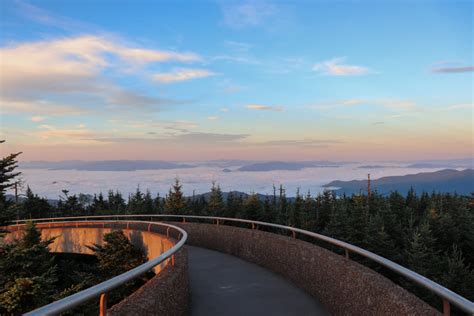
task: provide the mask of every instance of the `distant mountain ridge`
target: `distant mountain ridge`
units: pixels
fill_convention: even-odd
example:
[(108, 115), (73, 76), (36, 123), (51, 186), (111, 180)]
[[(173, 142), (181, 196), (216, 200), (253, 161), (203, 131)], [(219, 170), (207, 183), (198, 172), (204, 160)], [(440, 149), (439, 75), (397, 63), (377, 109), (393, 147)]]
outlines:
[(273, 161), (268, 162), (261, 162), (243, 166), (236, 170), (240, 171), (259, 172), (265, 171), (286, 170), (301, 170), (305, 168), (326, 167), (339, 167), (341, 164), (328, 161), (319, 161), (311, 162), (313, 161), (303, 162), (291, 162)]
[[(412, 188), (418, 193), (425, 192), (446, 192), (468, 195), (474, 192), (474, 169), (469, 169), (461, 170), (445, 169), (434, 172), (420, 173), (401, 176), (390, 176), (377, 179), (371, 181), (371, 186), (373, 190), (377, 190), (381, 194), (386, 194), (395, 191), (405, 194)], [(341, 181), (337, 180), (322, 186), (328, 189), (332, 187), (337, 194), (367, 193), (367, 180), (363, 180)]]
[(114, 160), (92, 161), (69, 160), (67, 161), (42, 161), (22, 162), (19, 164), (21, 168), (29, 169), (34, 168), (42, 169), (59, 170), (96, 171), (125, 171), (148, 170), (195, 168), (195, 166), (186, 164), (162, 161), (140, 160)]

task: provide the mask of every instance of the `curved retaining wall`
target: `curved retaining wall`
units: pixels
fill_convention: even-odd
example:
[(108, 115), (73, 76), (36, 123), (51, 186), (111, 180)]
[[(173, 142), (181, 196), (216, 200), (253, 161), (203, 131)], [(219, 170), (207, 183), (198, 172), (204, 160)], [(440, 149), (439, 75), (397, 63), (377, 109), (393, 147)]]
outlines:
[[(52, 252), (90, 254), (93, 252), (86, 246), (91, 246), (94, 244), (103, 245), (103, 236), (115, 229), (121, 229), (131, 242), (134, 245), (142, 250), (149, 259), (155, 258), (172, 247), (175, 242), (171, 239), (166, 237), (166, 232), (161, 232), (157, 226), (139, 223), (130, 223), (127, 227), (127, 223), (75, 222), (68, 223), (38, 223), (37, 228), (41, 230), (41, 238), (44, 239), (55, 237), (54, 241), (49, 247)], [(18, 231), (12, 231), (5, 239), (6, 243), (13, 238), (17, 238), (23, 233), (21, 229)], [(166, 261), (154, 268), (154, 272), (157, 273), (166, 266)]]
[[(172, 247), (178, 238), (175, 231), (169, 230), (170, 238), (166, 237), (167, 228), (143, 223), (132, 223), (74, 222), (66, 223), (40, 223), (36, 225), (41, 231), (42, 239), (53, 237), (57, 237), (50, 247), (53, 252), (66, 252), (86, 254), (92, 253), (85, 245), (103, 244), (103, 235), (115, 229), (121, 229), (134, 245), (144, 250), (149, 259), (154, 258)], [(170, 259), (155, 267), (155, 276), (136, 291), (110, 309), (108, 315), (161, 315), (179, 316), (187, 314), (189, 305), (189, 293), (187, 255), (185, 247), (175, 254), (174, 265)], [(22, 230), (11, 226), (11, 234), (5, 235), (5, 242), (9, 242), (13, 239), (21, 236)]]
[(271, 270), (289, 280), (306, 291), (322, 303), (331, 314), (336, 315), (440, 315), (439, 312), (415, 296), (374, 271), (344, 257), (327, 250), (304, 241), (262, 231), (221, 225), (194, 223), (173, 223), (187, 231), (188, 235), (188, 244), (215, 250), (233, 255)]

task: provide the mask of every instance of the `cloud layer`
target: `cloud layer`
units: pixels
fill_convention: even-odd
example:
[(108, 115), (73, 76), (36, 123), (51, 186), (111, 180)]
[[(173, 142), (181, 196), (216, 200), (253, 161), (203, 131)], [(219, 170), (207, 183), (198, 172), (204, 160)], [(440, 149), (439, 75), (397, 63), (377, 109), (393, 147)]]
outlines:
[[(176, 103), (172, 100), (149, 95), (123, 87), (116, 78), (135, 76), (143, 80), (151, 80), (146, 74), (153, 65), (159, 63), (189, 63), (201, 61), (201, 57), (195, 53), (150, 49), (143, 48), (109, 36), (84, 35), (79, 36), (22, 43), (1, 48), (0, 53), (2, 92), (1, 100), (2, 111), (13, 112), (28, 112), (34, 115), (64, 114), (86, 112), (91, 110), (106, 109), (121, 110), (131, 108), (149, 111), (155, 111)], [(194, 70), (189, 69), (162, 80), (176, 81), (207, 76), (213, 74), (204, 70)]]
[(284, 111), (284, 107), (280, 106), (273, 106), (257, 104), (250, 104), (246, 105), (246, 107), (247, 109), (254, 110), (271, 111), (280, 112)]
[(432, 69), (432, 72), (437, 73), (456, 73), (473, 72), (474, 70), (474, 66), (460, 66), (458, 67), (437, 67)]
[(344, 57), (339, 57), (317, 63), (313, 66), (312, 70), (319, 73), (332, 76), (345, 76), (364, 75), (369, 73), (370, 69), (363, 66), (344, 64), (344, 61), (347, 59)]
[(160, 82), (165, 83), (171, 83), (185, 81), (193, 79), (209, 77), (216, 74), (212, 72), (204, 69), (186, 69), (180, 68), (182, 69), (177, 69), (172, 72), (164, 73), (157, 73), (153, 75), (153, 79)]

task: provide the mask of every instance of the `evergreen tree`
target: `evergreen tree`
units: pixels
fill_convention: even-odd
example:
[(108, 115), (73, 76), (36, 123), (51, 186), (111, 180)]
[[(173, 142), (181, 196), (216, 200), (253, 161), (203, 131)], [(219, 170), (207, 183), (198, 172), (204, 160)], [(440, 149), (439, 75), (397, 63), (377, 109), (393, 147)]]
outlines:
[(439, 280), (441, 284), (449, 289), (456, 289), (456, 292), (468, 299), (472, 301), (474, 300), (474, 272), (469, 264), (465, 262), (462, 252), (456, 245), (453, 245), (449, 252), (446, 252), (445, 257), (445, 261), (442, 274), (440, 280)]
[(301, 195), (300, 194), (300, 190), (298, 187), (296, 194), (296, 198), (291, 208), (290, 206), (287, 225), (294, 227), (301, 227), (301, 214), (303, 206), (303, 199)]
[(432, 278), (437, 275), (431, 271), (438, 271), (438, 265), (437, 252), (435, 249), (435, 239), (433, 236), (428, 222), (424, 222), (414, 232), (405, 256), (408, 267), (426, 277)]
[(249, 195), (245, 201), (244, 206), (244, 217), (247, 219), (253, 220), (257, 220), (260, 216), (262, 212), (261, 205), (261, 204), (258, 198), (257, 194), (253, 193)]
[(223, 199), (222, 192), (219, 185), (217, 185), (217, 187), (215, 182), (213, 182), (209, 198), (208, 205), (209, 215), (212, 216), (223, 216), (224, 214), (224, 203)]
[(24, 233), (21, 239), (17, 242), (0, 246), (0, 271), (3, 271), (0, 275), (0, 313), (19, 314), (50, 302), (57, 286), (57, 276), (56, 272), (57, 268), (54, 263), (54, 259), (48, 248), (55, 238), (41, 240), (41, 235), (32, 222), (28, 222), (26, 226)]
[(350, 210), (348, 222), (348, 237), (351, 242), (359, 246), (363, 247), (367, 245), (368, 227), (368, 210), (365, 204), (366, 198), (361, 195), (354, 195), (350, 200)]
[(99, 269), (104, 280), (123, 273), (147, 261), (147, 259), (141, 250), (134, 246), (120, 229), (109, 233), (105, 234), (103, 238), (104, 242), (103, 246), (96, 244), (92, 246), (88, 246), (97, 258), (99, 263)]
[(277, 206), (278, 211), (277, 222), (281, 224), (284, 224), (288, 223), (288, 201), (286, 196), (286, 192), (282, 185), (280, 184), (279, 188), (278, 203), (278, 208)]
[(301, 228), (311, 231), (315, 231), (316, 227), (316, 217), (315, 202), (311, 195), (310, 191), (309, 190), (306, 196), (305, 196), (303, 205), (302, 214), (302, 219)]
[(154, 203), (153, 199), (149, 190), (147, 190), (144, 196), (143, 205), (143, 213), (146, 214), (153, 214), (154, 212)]
[(400, 260), (400, 251), (395, 245), (393, 240), (386, 231), (384, 222), (381, 214), (377, 213), (377, 214), (370, 216), (368, 230), (368, 234), (367, 249), (377, 254), (386, 258), (391, 258), (391, 260), (398, 261)]
[(33, 193), (28, 185), (26, 192), (26, 198), (22, 204), (22, 216), (28, 218), (38, 218), (45, 217), (50, 211), (51, 207), (47, 200), (43, 198), (41, 198), (37, 195)]
[(60, 196), (60, 199), (57, 206), (58, 210), (61, 211), (63, 216), (75, 216), (82, 215), (82, 214), (84, 210), (84, 206), (81, 202), (77, 195), (69, 195), (69, 191), (67, 190), (62, 190), (62, 192), (64, 196)]
[(325, 190), (322, 195), (319, 195), (316, 200), (317, 207), (316, 211), (317, 221), (317, 231), (322, 231), (326, 226), (329, 222), (334, 210), (334, 198), (332, 192), (328, 190)]
[(139, 214), (144, 213), (144, 195), (141, 191), (139, 187), (138, 186), (134, 194), (130, 194), (129, 196), (128, 203), (128, 213), (131, 214)]
[(115, 194), (111, 189), (108, 193), (108, 202), (110, 210), (114, 212), (115, 214), (119, 214), (124, 212), (126, 208), (126, 204), (125, 201), (120, 192), (116, 191)]
[(274, 217), (273, 217), (275, 209), (274, 210), (273, 205), (270, 201), (270, 199), (268, 195), (265, 198), (263, 205), (263, 208), (261, 217), (258, 219), (261, 221), (268, 222), (272, 222), (274, 221)]
[(163, 209), (164, 203), (161, 198), (159, 193), (157, 193), (157, 195), (154, 200), (153, 202), (154, 206), (155, 213), (160, 214), (164, 213), (163, 212)]
[[(104, 245), (96, 245), (88, 246), (93, 252), (98, 261), (98, 273), (100, 277), (100, 281), (104, 281), (118, 275), (130, 270), (146, 262), (147, 258), (143, 252), (131, 243), (121, 230), (117, 230), (103, 235)], [(155, 274), (151, 272), (138, 279), (133, 280), (110, 293), (108, 300), (113, 304), (119, 301), (142, 285)]]
[(243, 207), (243, 203), (242, 196), (240, 193), (238, 196), (233, 192), (229, 192), (227, 199), (225, 214), (225, 217), (233, 217), (237, 218), (241, 215)]
[(187, 210), (187, 204), (182, 191), (182, 186), (177, 178), (174, 185), (170, 189), (165, 201), (165, 210), (167, 214), (176, 214), (185, 215)]
[(93, 214), (97, 212), (103, 213), (108, 211), (110, 209), (108, 201), (105, 200), (103, 195), (101, 191), (98, 196), (95, 193), (91, 204), (89, 207), (89, 211)]
[[(6, 199), (5, 194), (7, 189), (13, 186), (17, 183), (17, 179), (21, 172), (16, 171), (18, 164), (17, 157), (22, 153), (20, 152), (14, 153), (2, 158), (0, 161), (0, 226), (4, 225), (4, 222), (12, 218), (13, 212), (8, 210), (9, 204)], [(4, 143), (4, 140), (0, 140), (0, 144)]]

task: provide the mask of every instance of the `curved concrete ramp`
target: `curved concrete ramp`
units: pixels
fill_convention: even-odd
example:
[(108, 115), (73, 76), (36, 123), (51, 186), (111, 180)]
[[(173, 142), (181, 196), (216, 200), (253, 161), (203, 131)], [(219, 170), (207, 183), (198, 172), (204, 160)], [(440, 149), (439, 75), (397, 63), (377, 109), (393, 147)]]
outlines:
[(293, 315), (329, 315), (316, 300), (305, 292), (272, 272), (256, 265), (230, 255), (198, 247), (188, 246), (189, 273), (191, 302), (190, 310), (192, 316), (224, 315), (228, 316), (239, 315), (245, 316), (260, 315), (284, 316)]

